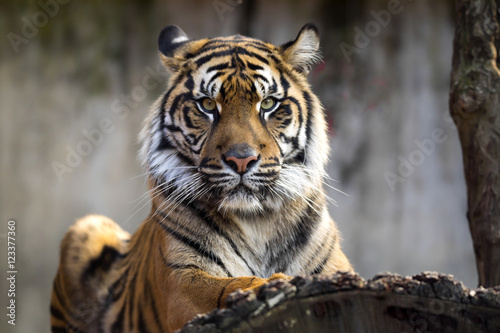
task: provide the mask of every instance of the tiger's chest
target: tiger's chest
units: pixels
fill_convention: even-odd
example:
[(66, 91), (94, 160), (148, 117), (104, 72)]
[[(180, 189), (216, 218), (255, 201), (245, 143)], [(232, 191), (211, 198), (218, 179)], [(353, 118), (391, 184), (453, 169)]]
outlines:
[[(270, 221), (260, 221), (252, 223), (242, 223), (236, 228), (227, 228), (215, 227), (200, 221), (191, 231), (196, 229), (196, 233), (188, 233), (180, 230), (168, 228), (170, 234), (165, 245), (165, 261), (177, 267), (184, 266), (194, 266), (214, 276), (223, 277), (254, 276), (267, 278), (276, 273), (283, 273), (290, 275), (306, 274), (305, 267), (308, 263), (307, 259), (314, 245), (313, 241), (304, 242), (305, 237), (292, 228), (288, 230), (277, 223)], [(315, 230), (309, 230), (307, 237), (313, 238)]]

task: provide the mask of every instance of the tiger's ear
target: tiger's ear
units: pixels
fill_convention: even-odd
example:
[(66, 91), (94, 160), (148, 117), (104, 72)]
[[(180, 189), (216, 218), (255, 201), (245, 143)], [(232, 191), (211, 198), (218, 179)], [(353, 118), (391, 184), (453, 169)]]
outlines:
[(199, 41), (193, 41), (189, 40), (186, 34), (182, 29), (175, 25), (170, 25), (165, 27), (164, 27), (160, 33), (158, 40), (158, 45), (160, 53), (160, 57), (165, 67), (170, 70), (175, 71), (179, 70), (184, 62), (186, 61), (186, 55), (194, 52), (198, 49), (200, 45)]
[(309, 23), (304, 25), (297, 36), (295, 40), (282, 45), (279, 49), (285, 61), (290, 64), (298, 71), (307, 75), (312, 65), (322, 60), (319, 51), (319, 32), (317, 27), (313, 23)]

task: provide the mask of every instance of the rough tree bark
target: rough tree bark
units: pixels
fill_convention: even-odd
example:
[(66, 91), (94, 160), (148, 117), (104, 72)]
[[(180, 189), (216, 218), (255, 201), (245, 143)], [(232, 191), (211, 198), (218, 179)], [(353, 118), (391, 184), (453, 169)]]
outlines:
[(345, 332), (396, 333), (409, 332), (500, 332), (500, 288), (479, 289), (471, 290), (467, 289), (459, 282), (454, 281), (451, 276), (435, 273), (427, 272), (410, 277), (404, 277), (393, 274), (381, 274), (367, 281), (356, 275), (341, 273), (332, 276), (310, 277), (297, 277), (289, 282), (275, 281), (266, 285), (256, 294), (252, 291), (234, 293), (229, 296), (227, 308), (215, 310), (208, 315), (199, 315), (182, 329), (180, 333), (211, 332), (260, 332), (265, 333), (288, 332)]
[(477, 269), (479, 274), (479, 284), (486, 287), (500, 285), (500, 70), (500, 0), (456, 0), (456, 27), (450, 93), (450, 112), (458, 128), (463, 154), (464, 169), (468, 193), (468, 218), (475, 251)]

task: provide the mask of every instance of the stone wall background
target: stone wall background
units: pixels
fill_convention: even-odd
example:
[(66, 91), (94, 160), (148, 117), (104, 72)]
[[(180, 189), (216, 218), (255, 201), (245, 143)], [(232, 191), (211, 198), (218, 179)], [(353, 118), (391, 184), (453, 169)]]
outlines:
[[(41, 4), (34, 1), (13, 1), (0, 4), (0, 193), (1, 307), (7, 306), (5, 223), (13, 217), (17, 223), (17, 325), (12, 327), (2, 318), (0, 325), (1, 332), (49, 332), (49, 293), (58, 262), (59, 243), (68, 227), (79, 217), (91, 213), (108, 215), (132, 233), (149, 211), (143, 172), (136, 159), (138, 132), (151, 104), (163, 91), (166, 74), (159, 67), (156, 44), (158, 33), (164, 25), (177, 23), (193, 38), (242, 33), (279, 44), (293, 39), (305, 23), (314, 21), (320, 28), (324, 61), (313, 69), (310, 80), (324, 104), (330, 125), (332, 149), (329, 184), (348, 194), (330, 190), (330, 196), (338, 202), (338, 207), (331, 205), (330, 210), (343, 234), (345, 251), (357, 270), (367, 278), (382, 270), (408, 275), (425, 270), (435, 270), (452, 274), (471, 288), (477, 285), (473, 251), (466, 219), (466, 198), (461, 155), (456, 129), (448, 117), (448, 91), (453, 35), (452, 1), (400, 0), (401, 12), (391, 15), (389, 24), (379, 25), (370, 11), (387, 10), (393, 0), (321, 1), (244, 1), (228, 0), (204, 1), (189, 0), (179, 1), (99, 1), (41, 0)], [(112, 127), (85, 157), (59, 179), (53, 169), (52, 162), (64, 163), (69, 149), (77, 149), (86, 139), (84, 132), (98, 129), (105, 118)], [(433, 131), (441, 131), (441, 140), (425, 153), (416, 142), (432, 141)], [(340, 49), (341, 42), (360, 47), (348, 60)], [(357, 45), (355, 28), (364, 31), (368, 28), (372, 37)], [(143, 79), (155, 71), (156, 87), (146, 87)], [(26, 39), (16, 49), (9, 40), (13, 33)], [(402, 177), (391, 186), (387, 179), (388, 172)], [(413, 168), (401, 169), (401, 159), (415, 162)], [(58, 3), (58, 10), (47, 11), (46, 3)], [(36, 23), (35, 29), (26, 29), (26, 22)]]

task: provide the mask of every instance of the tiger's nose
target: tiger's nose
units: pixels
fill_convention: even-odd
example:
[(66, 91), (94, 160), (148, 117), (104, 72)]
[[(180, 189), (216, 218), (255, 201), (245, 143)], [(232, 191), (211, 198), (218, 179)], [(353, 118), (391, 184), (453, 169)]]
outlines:
[(231, 147), (226, 153), (223, 157), (227, 165), (232, 169), (242, 175), (254, 165), (257, 163), (258, 158), (252, 149), (246, 144), (236, 144)]

